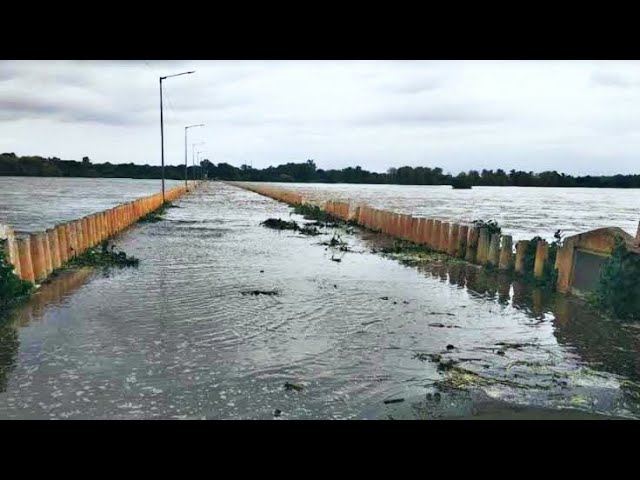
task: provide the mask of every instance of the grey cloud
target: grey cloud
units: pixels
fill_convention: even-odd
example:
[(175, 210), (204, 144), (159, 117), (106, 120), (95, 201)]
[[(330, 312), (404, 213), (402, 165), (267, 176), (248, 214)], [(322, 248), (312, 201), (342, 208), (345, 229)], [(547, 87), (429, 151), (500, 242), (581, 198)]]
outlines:
[(387, 91), (405, 94), (415, 94), (427, 91), (435, 90), (441, 88), (443, 85), (442, 81), (435, 79), (418, 79), (398, 84), (388, 85), (383, 86), (383, 89)]
[(447, 106), (431, 107), (425, 106), (422, 110), (418, 111), (392, 109), (385, 111), (374, 112), (357, 117), (354, 123), (365, 125), (382, 125), (399, 124), (404, 125), (408, 124), (419, 125), (450, 126), (474, 124), (483, 124), (499, 122), (505, 119), (505, 116), (494, 112), (482, 111), (475, 108), (465, 108), (457, 106)]
[(52, 118), (66, 122), (95, 123), (109, 125), (130, 125), (139, 121), (139, 116), (130, 112), (119, 112), (109, 108), (99, 108), (79, 103), (72, 104), (62, 101), (55, 101), (47, 99), (13, 98), (0, 98), (0, 120), (7, 121), (26, 119), (43, 119)]
[(636, 80), (625, 78), (621, 75), (611, 72), (598, 71), (593, 73), (591, 77), (591, 81), (593, 84), (610, 87), (629, 88), (636, 87), (640, 86), (640, 80)]

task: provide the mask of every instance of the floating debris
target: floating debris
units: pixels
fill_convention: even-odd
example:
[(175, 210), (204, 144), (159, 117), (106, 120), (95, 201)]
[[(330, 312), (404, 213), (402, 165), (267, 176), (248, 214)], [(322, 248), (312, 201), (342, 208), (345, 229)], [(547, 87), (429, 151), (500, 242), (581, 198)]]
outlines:
[(275, 418), (276, 417), (280, 417), (282, 413), (282, 411), (278, 409), (276, 409), (273, 414)]
[(361, 323), (362, 327), (363, 326), (371, 324), (381, 322), (381, 320), (371, 320), (373, 321), (369, 321)]
[(419, 352), (415, 352), (412, 358), (415, 359), (417, 359), (421, 361), (425, 361), (429, 359), (430, 359), (430, 354)]
[(149, 223), (155, 223), (164, 220), (164, 215), (169, 208), (179, 208), (174, 205), (170, 202), (166, 202), (157, 209), (147, 214), (139, 219), (138, 222)]
[(384, 400), (383, 403), (386, 404), (392, 404), (404, 402), (406, 400), (403, 398), (395, 398), (397, 399), (392, 399)]
[(251, 290), (249, 291), (245, 291), (241, 292), (243, 296), (244, 295), (255, 295), (253, 296), (262, 295), (266, 295), (270, 296), (279, 295), (279, 291), (275, 290)]
[(103, 267), (101, 268), (117, 267), (121, 268), (128, 267), (137, 267), (139, 264), (139, 259), (133, 256), (129, 256), (125, 252), (117, 250), (115, 244), (111, 244), (106, 239), (98, 246), (89, 249), (81, 255), (70, 260), (62, 269), (77, 267)]
[(513, 349), (520, 349), (524, 347), (534, 347), (539, 346), (533, 343), (514, 343), (503, 342), (499, 342), (495, 343), (495, 345), (503, 347), (502, 350)]
[(297, 391), (301, 391), (305, 388), (302, 385), (296, 384), (289, 382), (285, 382), (284, 386), (285, 390), (289, 391), (293, 390)]
[(429, 326), (439, 328), (461, 328), (461, 327), (454, 325), (447, 325), (440, 323), (430, 323)]
[(348, 248), (348, 244), (344, 241), (343, 241), (341, 237), (338, 233), (334, 233), (331, 239), (327, 242), (322, 242), (321, 244), (326, 246), (333, 247), (344, 247)]
[(279, 219), (272, 218), (265, 220), (259, 224), (268, 228), (279, 230), (292, 230), (296, 231), (300, 229), (299, 225), (294, 221), (286, 221)]
[(312, 226), (305, 225), (298, 230), (299, 233), (304, 235), (315, 236), (320, 235), (321, 233), (316, 227)]

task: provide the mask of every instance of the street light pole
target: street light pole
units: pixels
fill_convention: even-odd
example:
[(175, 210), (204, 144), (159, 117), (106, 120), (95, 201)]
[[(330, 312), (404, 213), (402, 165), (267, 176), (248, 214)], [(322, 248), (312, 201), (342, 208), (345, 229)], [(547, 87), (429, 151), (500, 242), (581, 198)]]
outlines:
[[(200, 154), (204, 152), (203, 151), (199, 151), (198, 150), (197, 155), (198, 165), (200, 161)], [(195, 166), (194, 168), (194, 178), (195, 176)]]
[(163, 94), (162, 83), (165, 79), (182, 75), (191, 74), (196, 72), (194, 71), (190, 71), (177, 74), (165, 76), (161, 76), (159, 79), (160, 89), (160, 116), (161, 138), (161, 160), (162, 182), (162, 196), (163, 204), (165, 201), (165, 178), (164, 155), (164, 146), (163, 123)]
[(195, 175), (195, 146), (204, 144), (207, 142), (202, 141), (201, 142), (197, 142), (192, 144), (192, 157), (193, 177), (194, 182), (196, 178)]
[(185, 189), (189, 188), (188, 187), (187, 183), (188, 177), (187, 170), (188, 172), (187, 153), (187, 133), (189, 128), (192, 128), (204, 126), (204, 124), (197, 124), (199, 125), (195, 125), (185, 126)]

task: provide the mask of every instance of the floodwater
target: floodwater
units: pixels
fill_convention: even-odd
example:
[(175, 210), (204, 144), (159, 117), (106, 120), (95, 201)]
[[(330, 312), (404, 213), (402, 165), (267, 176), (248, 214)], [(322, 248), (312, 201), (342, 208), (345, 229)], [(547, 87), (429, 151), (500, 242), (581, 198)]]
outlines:
[[(151, 195), (161, 191), (161, 180), (148, 180), (93, 178), (27, 177), (0, 177), (0, 223), (12, 226), (15, 230), (28, 231), (43, 231), (65, 221), (75, 220), (94, 213), (108, 209), (137, 198)], [(165, 180), (165, 189), (184, 183), (182, 181)]]
[(449, 221), (470, 222), (477, 219), (498, 221), (505, 233), (513, 236), (514, 240), (524, 240), (539, 236), (553, 242), (554, 231), (561, 229), (566, 236), (602, 227), (620, 227), (635, 237), (640, 217), (640, 189), (552, 188), (510, 187), (474, 187), (470, 190), (455, 190), (448, 186), (363, 185), (355, 184), (311, 184), (289, 183), (261, 183), (300, 192), (309, 199), (318, 201), (333, 200), (349, 201), (355, 204), (364, 203), (376, 208)]
[[(290, 207), (248, 191), (214, 182), (182, 198), (162, 222), (137, 225), (116, 239), (119, 248), (141, 259), (139, 268), (104, 273), (82, 270), (56, 279), (0, 323), (0, 418), (76, 418), (285, 419), (590, 418), (638, 418), (640, 414), (640, 328), (597, 316), (572, 297), (556, 297), (471, 266), (410, 266), (372, 251), (389, 239), (359, 230), (338, 232), (351, 251), (337, 251), (322, 244), (335, 234), (333, 228), (316, 237), (264, 228), (258, 224), (270, 217), (290, 218)], [(253, 290), (270, 291), (275, 295), (250, 295)]]

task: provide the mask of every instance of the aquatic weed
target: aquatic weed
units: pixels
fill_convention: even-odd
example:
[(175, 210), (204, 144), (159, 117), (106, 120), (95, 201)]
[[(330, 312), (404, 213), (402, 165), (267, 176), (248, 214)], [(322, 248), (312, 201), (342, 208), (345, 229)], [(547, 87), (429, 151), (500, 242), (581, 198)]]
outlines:
[(166, 201), (157, 209), (149, 213), (142, 217), (137, 221), (147, 223), (155, 223), (164, 220), (164, 216), (169, 208), (181, 208), (168, 201)]
[(589, 303), (605, 313), (613, 315), (620, 319), (633, 320), (640, 320), (640, 284), (638, 280), (640, 276), (640, 256), (628, 250), (622, 238), (617, 237), (611, 256), (602, 267), (596, 289), (588, 298)]
[(32, 283), (21, 279), (15, 274), (13, 265), (9, 261), (6, 254), (5, 246), (7, 242), (6, 240), (0, 240), (0, 312), (26, 298), (32, 293), (34, 286)]
[(135, 257), (127, 255), (124, 251), (117, 250), (115, 244), (111, 244), (105, 239), (99, 246), (91, 248), (79, 256), (72, 259), (68, 262), (67, 267), (99, 267), (103, 268), (116, 267), (120, 268), (131, 267), (137, 267), (140, 261)]

